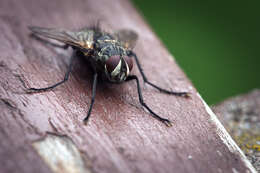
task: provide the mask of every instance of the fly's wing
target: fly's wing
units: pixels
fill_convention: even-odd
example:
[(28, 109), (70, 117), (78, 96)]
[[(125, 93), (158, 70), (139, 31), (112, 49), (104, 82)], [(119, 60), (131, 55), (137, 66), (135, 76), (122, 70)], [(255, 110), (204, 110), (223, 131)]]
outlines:
[(43, 28), (43, 27), (30, 26), (28, 27), (32, 32), (34, 34), (39, 35), (62, 42), (71, 46), (73, 46), (84, 49), (91, 49), (92, 47), (93, 46), (89, 44), (88, 40), (84, 40), (81, 36), (79, 36), (78, 32), (74, 32), (62, 29)]
[(133, 49), (136, 44), (137, 38), (138, 40), (138, 35), (135, 31), (126, 29), (121, 29), (123, 30), (120, 30), (114, 33), (114, 36), (122, 43), (125, 48), (129, 49)]

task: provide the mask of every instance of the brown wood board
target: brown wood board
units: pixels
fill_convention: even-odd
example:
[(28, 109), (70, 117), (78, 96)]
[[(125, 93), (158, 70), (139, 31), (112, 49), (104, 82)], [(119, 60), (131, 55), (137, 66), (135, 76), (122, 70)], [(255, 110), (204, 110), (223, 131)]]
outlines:
[[(49, 156), (40, 155), (41, 145), (37, 142), (52, 139), (58, 143), (76, 146), (76, 149), (68, 147), (63, 150), (79, 152), (84, 164), (82, 170), (92, 172), (194, 172), (254, 172), (253, 168), (206, 105), (190, 82), (171, 56), (130, 2), (124, 0), (72, 1), (66, 0), (62, 1), (56, 0), (48, 1), (40, 0), (36, 1), (30, 0), (17, 1), (13, 0), (1, 0), (0, 5), (0, 105), (1, 112), (0, 119), (0, 172), (59, 172), (66, 172), (68, 164), (56, 163), (57, 169), (49, 165), (56, 154), (54, 148), (60, 149), (57, 145), (53, 145), (54, 149)], [(141, 82), (145, 101), (154, 111), (173, 122), (173, 126), (169, 128), (149, 115), (139, 104), (136, 86), (134, 82), (113, 85), (99, 81), (97, 89), (96, 101), (88, 125), (83, 125), (82, 120), (86, 115), (90, 104), (92, 76), (87, 64), (78, 59), (68, 82), (52, 91), (34, 94), (24, 94), (25, 87), (45, 87), (63, 79), (72, 50), (64, 50), (44, 44), (31, 37), (27, 26), (32, 25), (47, 27), (56, 27), (70, 29), (76, 29), (88, 25), (93, 25), (98, 19), (105, 30), (110, 31), (126, 28), (130, 28), (138, 33), (139, 39), (134, 50), (138, 56), (148, 79), (164, 88), (179, 91), (187, 91), (191, 92), (191, 98), (182, 98), (161, 93), (155, 89)], [(135, 65), (134, 66), (133, 73), (142, 78)], [(66, 159), (68, 156), (64, 154), (62, 158)]]

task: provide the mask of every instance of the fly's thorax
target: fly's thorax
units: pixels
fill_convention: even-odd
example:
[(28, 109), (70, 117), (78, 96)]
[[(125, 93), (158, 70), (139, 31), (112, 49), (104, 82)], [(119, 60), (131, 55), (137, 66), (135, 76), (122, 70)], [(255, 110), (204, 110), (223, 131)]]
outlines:
[(106, 39), (99, 39), (97, 40), (97, 44), (95, 45), (98, 50), (98, 56), (104, 61), (105, 61), (110, 57), (114, 55), (126, 55), (126, 51), (122, 46), (120, 43), (113, 39), (108, 39), (108, 38)]

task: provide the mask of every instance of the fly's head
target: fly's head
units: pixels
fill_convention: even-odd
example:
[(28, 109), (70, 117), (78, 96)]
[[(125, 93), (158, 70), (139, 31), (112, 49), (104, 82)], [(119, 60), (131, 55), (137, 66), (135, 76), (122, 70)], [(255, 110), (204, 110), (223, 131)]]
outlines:
[[(128, 55), (127, 50), (132, 50), (135, 45), (136, 42), (138, 37), (137, 33), (131, 30), (125, 29), (123, 29), (118, 31), (113, 34), (114, 38), (116, 38), (115, 40), (111, 40), (111, 46), (107, 46), (109, 47), (108, 52), (103, 54), (107, 54), (109, 58), (105, 61), (105, 73), (109, 81), (119, 83), (125, 81), (133, 67), (133, 62), (132, 58)], [(114, 46), (118, 44), (121, 46)]]
[(125, 81), (131, 70), (132, 70), (133, 64), (132, 58), (126, 55), (114, 55), (112, 56), (106, 60), (105, 65), (105, 73), (109, 81), (119, 83)]

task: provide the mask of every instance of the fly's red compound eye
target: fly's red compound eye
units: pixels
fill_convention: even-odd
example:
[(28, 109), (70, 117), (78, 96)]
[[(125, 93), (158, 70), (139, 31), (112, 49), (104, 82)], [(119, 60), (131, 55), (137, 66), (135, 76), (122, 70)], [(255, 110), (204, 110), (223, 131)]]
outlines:
[(126, 61), (129, 68), (129, 71), (131, 71), (133, 67), (133, 62), (132, 58), (129, 57), (129, 56), (125, 56), (123, 57), (125, 61)]
[(108, 72), (110, 73), (116, 68), (119, 63), (120, 59), (120, 56), (118, 55), (113, 55), (115, 56), (111, 56), (105, 63), (106, 67)]

